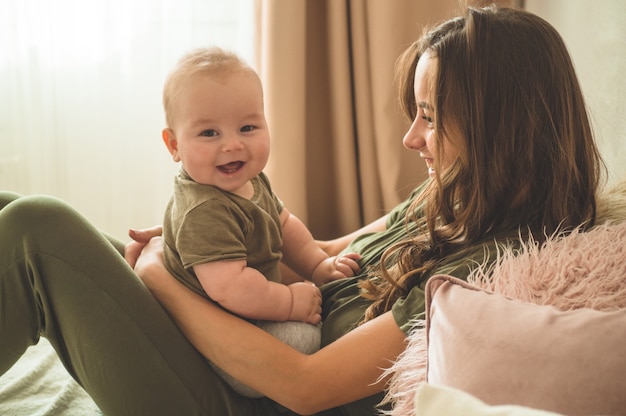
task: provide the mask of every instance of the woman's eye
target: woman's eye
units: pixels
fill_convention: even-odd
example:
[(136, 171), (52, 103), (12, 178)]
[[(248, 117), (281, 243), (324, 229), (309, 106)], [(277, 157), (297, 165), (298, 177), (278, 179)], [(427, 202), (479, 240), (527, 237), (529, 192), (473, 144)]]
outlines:
[(214, 137), (218, 134), (217, 133), (215, 130), (211, 129), (207, 130), (205, 130), (201, 132), (201, 136), (210, 137)]
[(434, 127), (434, 120), (432, 115), (431, 114), (431, 110), (427, 104), (418, 103), (418, 112), (416, 116), (425, 121), (426, 121), (427, 125), (428, 128), (433, 129)]
[(240, 130), (242, 132), (250, 132), (254, 130), (255, 128), (255, 126), (249, 125), (245, 125), (247, 126), (243, 126)]

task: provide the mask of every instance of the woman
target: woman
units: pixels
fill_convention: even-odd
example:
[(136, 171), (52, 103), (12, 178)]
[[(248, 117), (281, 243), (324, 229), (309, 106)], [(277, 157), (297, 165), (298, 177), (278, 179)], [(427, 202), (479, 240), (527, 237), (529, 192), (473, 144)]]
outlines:
[[(424, 309), (423, 286), (430, 275), (443, 272), (464, 278), (477, 262), (491, 261), (497, 244), (513, 244), (531, 232), (535, 238), (595, 221), (595, 200), (602, 164), (593, 138), (580, 88), (563, 41), (550, 25), (532, 14), (506, 9), (474, 9), (429, 31), (403, 55), (398, 70), (403, 107), (413, 123), (404, 138), (405, 147), (417, 151), (426, 163), (431, 178), (387, 216), (346, 237), (321, 244), (332, 255), (344, 249), (360, 253), (371, 276), (360, 284), (356, 277), (323, 285), (324, 347), (313, 355), (302, 355), (271, 336), (189, 291), (164, 271), (156, 230), (139, 233), (127, 251), (128, 260), (177, 325), (172, 323), (103, 236), (62, 203), (43, 198), (19, 198), (0, 211), (0, 303), (3, 316), (0, 329), (0, 371), (4, 371), (41, 334), (49, 338), (68, 368), (107, 414), (152, 414), (267, 415), (290, 414), (359, 415), (374, 414), (386, 384), (381, 373), (403, 350), (412, 319), (421, 315)], [(204, 356), (268, 398), (253, 400), (238, 397), (213, 373)]]

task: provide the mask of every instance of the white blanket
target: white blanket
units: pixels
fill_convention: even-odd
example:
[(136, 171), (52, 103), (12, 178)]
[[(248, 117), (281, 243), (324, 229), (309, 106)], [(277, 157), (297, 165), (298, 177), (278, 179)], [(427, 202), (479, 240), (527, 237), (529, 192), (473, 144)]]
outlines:
[(29, 348), (26, 352), (10, 370), (0, 377), (0, 415), (23, 416), (101, 416), (102, 413), (93, 401), (81, 387), (66, 371), (52, 347), (46, 339), (42, 338), (38, 344)]

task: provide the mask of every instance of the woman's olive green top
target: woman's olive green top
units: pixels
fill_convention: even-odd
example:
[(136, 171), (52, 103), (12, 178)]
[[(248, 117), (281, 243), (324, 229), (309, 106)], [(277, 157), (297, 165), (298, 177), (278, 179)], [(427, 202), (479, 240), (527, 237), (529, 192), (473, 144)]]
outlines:
[[(426, 186), (427, 182), (415, 189), (409, 197), (390, 212), (385, 231), (366, 234), (355, 239), (343, 252), (358, 252), (362, 257), (360, 262), (363, 272), (357, 276), (328, 283), (322, 287), (323, 307), (322, 346), (327, 345), (353, 329), (362, 321), (366, 309), (372, 302), (360, 296), (359, 281), (367, 277), (367, 270), (378, 265), (385, 248), (408, 237), (416, 228), (415, 223), (406, 221), (407, 212), (412, 202)], [(431, 275), (440, 274), (448, 274), (465, 280), (473, 269), (478, 265), (493, 262), (496, 246), (495, 240), (491, 239), (484, 243), (468, 248), (457, 254), (442, 260), (439, 266)], [(423, 318), (425, 309), (424, 278), (424, 283), (411, 289), (405, 297), (399, 299), (392, 307), (392, 314), (399, 328), (408, 334), (413, 326), (416, 319)], [(346, 415), (359, 415), (376, 414), (374, 410), (384, 395), (380, 394), (334, 409)], [(375, 343), (377, 339), (373, 338), (370, 342)]]

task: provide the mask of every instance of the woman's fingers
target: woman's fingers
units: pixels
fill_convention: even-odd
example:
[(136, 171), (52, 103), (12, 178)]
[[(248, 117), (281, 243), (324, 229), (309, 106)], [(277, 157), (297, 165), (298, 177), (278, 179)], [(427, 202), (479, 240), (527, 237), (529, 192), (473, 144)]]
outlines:
[(149, 242), (151, 238), (162, 235), (162, 225), (156, 225), (150, 228), (140, 229), (129, 229), (129, 236), (135, 241), (140, 243), (144, 243), (144, 244)]

